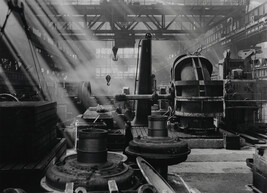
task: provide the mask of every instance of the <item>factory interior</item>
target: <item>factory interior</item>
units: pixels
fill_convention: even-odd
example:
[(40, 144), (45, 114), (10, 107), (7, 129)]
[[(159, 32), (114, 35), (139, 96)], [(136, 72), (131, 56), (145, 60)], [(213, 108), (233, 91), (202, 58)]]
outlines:
[(267, 0), (0, 0), (0, 193), (176, 193), (267, 193)]

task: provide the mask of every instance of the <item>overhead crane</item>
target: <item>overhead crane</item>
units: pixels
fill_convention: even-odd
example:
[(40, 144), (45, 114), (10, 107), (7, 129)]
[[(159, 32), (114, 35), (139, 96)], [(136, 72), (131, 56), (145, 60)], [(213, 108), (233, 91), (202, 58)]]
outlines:
[[(50, 10), (50, 14), (52, 26), (58, 29), (66, 39), (77, 40), (88, 40), (85, 31), (90, 31), (91, 35), (101, 40), (113, 40), (117, 41), (118, 47), (132, 47), (135, 39), (141, 39), (149, 31), (155, 39), (172, 40), (182, 37), (206, 32), (206, 30), (210, 28), (227, 16), (239, 17), (244, 15), (247, 5), (247, 1), (203, 1), (195, 0), (190, 2), (181, 0), (175, 1), (167, 1), (163, 4), (156, 1), (123, 1), (119, 0), (107, 1), (83, 1), (37, 1), (40, 7), (45, 7)], [(127, 45), (123, 42), (131, 40), (131, 43)], [(71, 14), (69, 11), (70, 5), (73, 11)], [(45, 17), (41, 14), (38, 14), (37, 17)], [(31, 6), (30, 2), (27, 3)]]

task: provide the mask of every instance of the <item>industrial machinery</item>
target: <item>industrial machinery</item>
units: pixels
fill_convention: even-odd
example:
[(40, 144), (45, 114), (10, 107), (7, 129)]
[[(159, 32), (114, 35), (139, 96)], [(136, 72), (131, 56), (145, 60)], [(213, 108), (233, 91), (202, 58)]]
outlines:
[(148, 117), (149, 122), (148, 127), (148, 136), (141, 138), (142, 137), (135, 138), (131, 141), (125, 151), (126, 154), (130, 159), (135, 160), (135, 158), (139, 156), (145, 158), (161, 175), (161, 176), (167, 180), (168, 165), (172, 165), (180, 163), (186, 160), (188, 155), (190, 151), (186, 142), (181, 141), (180, 139), (176, 139), (168, 137), (167, 120), (168, 116), (157, 116), (153, 115)]
[[(161, 115), (151, 115), (151, 105), (162, 99), (169, 100), (175, 117), (175, 121), (178, 121), (181, 128), (185, 130), (207, 130), (214, 129), (213, 124), (213, 118), (217, 116), (221, 116), (223, 111), (223, 81), (211, 81), (212, 65), (205, 57), (198, 55), (184, 55), (177, 58), (173, 65), (172, 72), (171, 93), (162, 92), (159, 95), (155, 90), (152, 94), (153, 77), (151, 73), (151, 35), (147, 34), (145, 39), (142, 42), (137, 93), (133, 95), (128, 94), (120, 94), (115, 96), (115, 101), (136, 100), (135, 118), (132, 122), (132, 126), (144, 126), (148, 125), (148, 136), (135, 138), (129, 142), (128, 146), (124, 152), (131, 161), (135, 162), (135, 158), (139, 156), (144, 158), (167, 180), (168, 165), (178, 164), (186, 160), (190, 150), (187, 143), (177, 138), (172, 138), (168, 136), (167, 122), (169, 117)], [(114, 129), (114, 125), (115, 118), (112, 114), (115, 109), (106, 107), (107, 108), (91, 107), (82, 115), (83, 124), (78, 124), (78, 135), (77, 154), (66, 157), (64, 161), (54, 165), (49, 168), (43, 181), (43, 186), (48, 190), (57, 190), (64, 191), (67, 184), (73, 182), (75, 187), (82, 187), (89, 191), (107, 191), (107, 183), (111, 178), (115, 180), (121, 190), (125, 190), (135, 188), (138, 183), (130, 167), (118, 160), (114, 161), (116, 157), (114, 154), (107, 152), (107, 144), (108, 134)], [(128, 120), (122, 115), (119, 119), (125, 124)], [(102, 123), (101, 129), (94, 127), (94, 124), (98, 124)], [(106, 130), (102, 130), (105, 126)]]
[(108, 131), (108, 150), (113, 151), (119, 150), (123, 150), (124, 146), (124, 134), (121, 132), (126, 129), (125, 128), (126, 121), (124, 115), (120, 114), (118, 114), (112, 106), (107, 106), (109, 105), (104, 106), (100, 105), (96, 107), (89, 107), (84, 113), (81, 118), (78, 119), (77, 128), (78, 130), (92, 127), (97, 128), (104, 129)]
[(225, 104), (225, 115), (222, 121), (222, 127), (226, 129), (241, 132), (256, 130), (259, 130), (261, 125), (263, 124), (263, 117), (262, 106), (266, 103), (267, 95), (266, 91), (267, 85), (267, 81), (253, 78), (254, 77), (254, 73), (251, 66), (251, 57), (253, 53), (249, 54), (246, 58), (242, 59), (230, 59), (230, 52), (228, 52), (224, 61), (220, 67), (220, 75), (224, 80), (225, 98), (224, 96)]
[(181, 129), (188, 130), (196, 130), (200, 131), (207, 130), (214, 130), (213, 118), (216, 117), (222, 116), (223, 112), (223, 81), (217, 80), (211, 80), (211, 76), (213, 67), (209, 60), (208, 60), (202, 56), (196, 54), (194, 55), (183, 55), (178, 57), (174, 62), (173, 67), (171, 71), (172, 87), (172, 95), (174, 98), (174, 113), (177, 117), (177, 120)]
[[(137, 94), (152, 94), (152, 75), (151, 70), (152, 72), (151, 57), (151, 39), (152, 37), (150, 33), (147, 33), (145, 38), (142, 42), (141, 57), (139, 71), (138, 85), (137, 90)], [(135, 119), (134, 117), (133, 125), (140, 126), (147, 125), (147, 116), (151, 114), (151, 105), (152, 104), (147, 101), (142, 99), (137, 101)]]
[[(180, 129), (187, 131), (192, 130), (200, 132), (214, 130), (215, 126), (213, 124), (214, 118), (223, 115), (223, 81), (219, 80), (211, 80), (211, 76), (213, 69), (212, 64), (204, 57), (197, 54), (179, 56), (174, 62), (171, 72), (171, 89), (169, 95), (162, 91), (160, 95), (156, 92), (152, 92), (151, 59), (151, 50), (150, 46), (151, 36), (147, 35), (142, 46), (142, 51), (147, 50), (146, 54), (142, 52), (141, 56), (139, 77), (138, 80), (138, 91), (137, 95), (116, 95), (115, 99), (120, 101), (123, 100), (137, 100), (135, 115), (136, 116), (133, 122), (133, 126), (144, 126), (148, 125), (148, 137), (138, 137), (133, 139), (125, 150), (125, 154), (132, 160), (139, 156), (145, 159), (167, 180), (168, 165), (178, 164), (186, 160), (190, 150), (187, 143), (179, 139), (175, 139), (168, 136), (167, 122), (170, 117), (153, 114), (151, 116), (151, 105), (162, 99), (170, 101), (174, 121), (179, 124)], [(146, 64), (141, 62), (146, 60)]]
[(156, 92), (152, 93), (152, 84), (153, 84), (151, 72), (151, 35), (147, 35), (145, 40), (143, 40), (139, 71), (138, 86), (138, 90), (137, 95), (116, 95), (115, 99), (119, 101), (126, 100), (137, 100), (137, 103), (135, 113), (135, 118), (133, 122), (133, 126), (147, 126), (148, 123), (147, 118), (151, 113), (151, 105), (161, 99), (169, 99), (173, 113), (175, 116), (175, 121), (179, 123), (180, 128), (187, 131), (189, 130), (200, 131), (214, 130), (213, 119), (216, 117), (223, 115), (223, 80), (211, 80), (211, 76), (213, 69), (213, 67), (209, 60), (199, 54), (187, 55), (181, 55), (175, 60), (171, 71), (171, 92), (168, 94), (159, 94)]
[[(67, 192), (126, 192), (136, 192), (140, 193), (149, 192), (157, 192), (161, 190), (173, 193), (175, 192), (168, 183), (167, 181), (162, 178), (154, 168), (147, 163), (144, 159), (138, 158), (140, 163), (138, 165), (143, 175), (143, 177), (138, 169), (134, 169), (129, 165), (125, 163), (126, 159), (126, 156), (118, 153), (111, 152), (107, 152), (107, 131), (102, 129), (93, 128), (89, 129), (82, 129), (78, 131), (78, 135), (77, 154), (68, 155), (65, 159), (50, 166), (47, 171), (45, 176), (41, 181), (41, 185), (46, 191)], [(149, 148), (149, 142), (147, 145), (147, 150), (155, 150), (155, 156), (158, 156), (158, 161), (163, 161), (164, 166), (159, 167), (159, 163), (157, 166), (163, 170), (159, 171), (166, 177), (167, 164), (171, 164), (178, 163), (185, 160), (190, 151), (188, 148), (186, 143), (182, 142), (177, 139), (173, 139), (166, 137), (166, 127), (163, 126), (166, 124), (166, 117), (163, 117), (163, 122), (158, 118), (154, 117), (155, 120), (151, 123), (151, 130), (150, 132), (152, 137), (151, 141), (152, 147)], [(187, 191), (182, 191), (187, 193), (190, 192), (186, 190), (186, 185), (181, 182), (178, 187)], [(163, 139), (163, 145), (160, 146), (159, 139)], [(159, 154), (158, 150), (167, 151), (162, 154)], [(149, 184), (144, 183), (146, 179)], [(147, 152), (148, 158), (149, 156), (149, 152)], [(157, 144), (152, 143), (157, 142)]]
[(247, 164), (251, 169), (253, 173), (253, 180), (252, 187), (255, 192), (257, 192), (266, 193), (267, 191), (267, 169), (266, 171), (267, 165), (266, 155), (267, 151), (267, 146), (265, 145), (260, 145), (255, 147), (255, 154), (253, 155), (253, 159), (251, 158), (249, 158), (245, 161), (247, 161)]
[(125, 190), (136, 189), (140, 182), (134, 175), (133, 169), (129, 166), (123, 163), (124, 157), (121, 155), (107, 152), (107, 131), (100, 129), (83, 129), (78, 131), (78, 141), (77, 154), (71, 155), (67, 157), (63, 161), (51, 166), (47, 171), (45, 177), (42, 181), (42, 186), (49, 191), (59, 191), (64, 192), (67, 184), (73, 182), (74, 184), (74, 189), (79, 188), (84, 188), (88, 192), (95, 191), (100, 192), (109, 190), (107, 185), (109, 180), (115, 180), (120, 190)]

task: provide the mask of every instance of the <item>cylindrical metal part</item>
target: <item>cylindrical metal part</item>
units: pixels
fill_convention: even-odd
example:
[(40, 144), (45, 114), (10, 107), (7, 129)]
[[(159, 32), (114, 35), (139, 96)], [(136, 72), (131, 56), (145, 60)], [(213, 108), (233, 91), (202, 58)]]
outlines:
[(168, 118), (167, 116), (153, 115), (152, 116), (148, 116), (148, 136), (151, 137), (168, 137), (167, 122)]
[[(126, 95), (124, 96), (120, 95), (116, 95), (115, 97), (116, 101), (117, 99), (122, 100), (152, 100), (152, 94), (139, 94), (137, 95)], [(166, 94), (162, 95), (161, 94), (157, 95), (158, 99), (170, 99), (171, 97), (170, 95)]]
[(79, 136), (77, 151), (77, 161), (83, 163), (103, 163), (107, 161), (107, 133), (109, 133), (105, 130), (99, 129), (94, 129), (90, 128), (92, 129), (83, 129), (78, 131), (78, 138)]
[[(152, 94), (152, 81), (151, 74), (152, 76), (151, 55), (151, 34), (146, 34), (146, 39), (142, 40), (141, 54), (140, 59), (140, 65), (139, 70), (138, 83), (137, 94)], [(136, 103), (136, 107), (135, 118), (132, 125), (137, 126), (147, 126), (148, 122), (147, 117), (149, 115), (151, 115), (151, 105), (150, 101), (144, 100), (138, 100)]]

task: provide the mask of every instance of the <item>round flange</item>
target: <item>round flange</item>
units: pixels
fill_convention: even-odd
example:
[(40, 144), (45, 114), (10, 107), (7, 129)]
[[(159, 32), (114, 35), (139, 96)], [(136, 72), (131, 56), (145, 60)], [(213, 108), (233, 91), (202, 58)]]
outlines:
[[(82, 187), (89, 191), (108, 191), (108, 180), (114, 179), (121, 190), (130, 189), (134, 185), (133, 169), (129, 166), (120, 161), (125, 158), (121, 155), (108, 152), (107, 162), (103, 163), (82, 163), (77, 161), (77, 156), (76, 154), (66, 157), (64, 161), (56, 164), (52, 166), (47, 170), (45, 178), (45, 184), (44, 188), (48, 190), (63, 191), (65, 190), (66, 183), (74, 182), (74, 187)], [(50, 190), (47, 188), (49, 186)]]
[(143, 138), (136, 138), (130, 142), (128, 147), (127, 147), (125, 151), (127, 156), (131, 158), (136, 158), (134, 157), (140, 156), (146, 159), (150, 162), (156, 162), (162, 164), (172, 165), (180, 163), (186, 160), (188, 155), (191, 151), (188, 147), (187, 143), (178, 139), (176, 139), (168, 137), (157, 138), (153, 137), (145, 137)]

